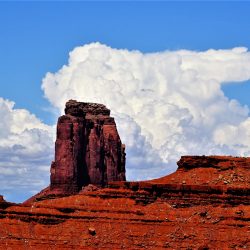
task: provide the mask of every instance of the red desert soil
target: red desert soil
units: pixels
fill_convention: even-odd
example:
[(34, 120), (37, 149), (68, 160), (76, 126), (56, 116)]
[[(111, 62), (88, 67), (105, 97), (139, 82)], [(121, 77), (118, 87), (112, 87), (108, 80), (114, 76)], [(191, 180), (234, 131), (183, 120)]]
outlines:
[[(250, 249), (250, 189), (249, 182), (250, 158), (218, 157), (189, 157), (181, 157), (178, 170), (171, 175), (155, 180), (144, 182), (115, 182), (109, 183), (109, 188), (99, 189), (91, 185), (84, 188), (79, 194), (65, 197), (39, 197), (33, 201), (17, 205), (10, 204), (2, 201), (2, 208), (0, 212), (0, 249), (7, 249)], [(193, 160), (193, 169), (189, 163)]]

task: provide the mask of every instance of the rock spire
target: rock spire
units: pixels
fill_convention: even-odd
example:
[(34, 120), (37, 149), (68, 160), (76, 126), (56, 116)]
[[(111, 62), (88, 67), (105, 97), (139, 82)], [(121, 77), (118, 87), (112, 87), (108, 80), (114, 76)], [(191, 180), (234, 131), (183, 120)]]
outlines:
[(104, 186), (111, 181), (125, 181), (125, 146), (121, 141), (117, 131), (116, 124), (113, 117), (110, 117), (110, 110), (103, 104), (79, 102), (70, 99), (66, 104), (65, 111), (65, 115), (59, 117), (57, 125), (57, 136), (55, 144), (55, 159), (51, 165), (51, 181), (50, 190), (65, 193), (76, 193), (80, 191), (82, 187), (91, 184), (100, 186)]

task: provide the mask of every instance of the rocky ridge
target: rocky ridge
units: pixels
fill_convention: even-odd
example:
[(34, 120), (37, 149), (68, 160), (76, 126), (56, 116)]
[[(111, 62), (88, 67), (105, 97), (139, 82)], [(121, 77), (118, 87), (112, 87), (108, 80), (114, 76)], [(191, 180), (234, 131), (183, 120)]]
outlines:
[[(250, 165), (248, 165), (250, 158), (226, 157), (197, 157), (188, 156), (182, 158), (176, 172), (165, 177), (153, 180), (140, 182), (130, 182), (122, 181), (110, 182), (106, 188), (99, 188), (94, 185), (87, 185), (79, 194), (68, 196), (41, 196), (32, 201), (21, 204), (11, 205), (0, 209), (1, 226), (0, 233), (0, 249), (7, 246), (13, 249), (121, 249), (213, 249), (250, 249), (250, 182), (249, 177)], [(220, 180), (220, 176), (234, 176), (235, 181), (226, 183)], [(190, 168), (189, 164), (185, 165), (185, 161), (191, 163), (193, 157), (195, 167)], [(204, 160), (209, 161), (210, 165), (204, 164)], [(221, 166), (221, 159), (223, 159), (223, 166)], [(235, 162), (242, 162), (236, 165)], [(233, 166), (228, 168), (224, 166)]]

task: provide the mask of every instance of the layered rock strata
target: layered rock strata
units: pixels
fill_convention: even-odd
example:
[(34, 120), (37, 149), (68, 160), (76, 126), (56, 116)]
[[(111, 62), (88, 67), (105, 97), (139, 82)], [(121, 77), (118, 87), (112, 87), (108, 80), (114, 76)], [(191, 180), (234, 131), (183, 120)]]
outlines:
[(79, 194), (61, 198), (55, 197), (41, 197), (34, 202), (23, 204), (0, 207), (0, 249), (115, 249), (195, 249), (199, 250), (212, 249), (250, 249), (249, 231), (250, 227), (250, 171), (249, 158), (225, 157), (212, 156), (210, 157), (186, 156), (181, 158), (178, 170), (174, 173), (158, 179), (140, 182), (128, 182), (122, 181), (110, 182), (106, 188), (100, 188), (90, 185), (85, 188)]
[(101, 104), (79, 102), (71, 100), (66, 103), (65, 114), (58, 119), (57, 128), (57, 136), (55, 144), (55, 159), (52, 163), (51, 168), (51, 180), (50, 191), (54, 191), (67, 194), (79, 192), (83, 186), (90, 184), (104, 186), (110, 181), (125, 181), (125, 147), (121, 142), (115, 123), (114, 118), (110, 116), (110, 110)]
[(250, 164), (250, 158), (248, 157), (243, 157), (223, 156), (206, 156), (202, 155), (204, 156), (182, 156), (180, 160), (177, 163), (180, 171), (180, 169), (189, 170), (195, 168), (214, 168), (219, 170), (223, 170), (241, 168), (249, 168)]

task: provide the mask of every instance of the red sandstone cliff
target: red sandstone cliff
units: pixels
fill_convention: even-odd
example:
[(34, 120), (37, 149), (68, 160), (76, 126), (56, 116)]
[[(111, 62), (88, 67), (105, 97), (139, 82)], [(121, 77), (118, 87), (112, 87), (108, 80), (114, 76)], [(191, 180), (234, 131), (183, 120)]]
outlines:
[(52, 162), (51, 169), (51, 181), (50, 190), (59, 193), (76, 193), (80, 191), (82, 187), (91, 184), (104, 186), (110, 181), (120, 181), (125, 180), (125, 147), (121, 142), (115, 123), (114, 118), (110, 117), (110, 110), (101, 104), (91, 103), (84, 103), (71, 100), (66, 103), (65, 114), (58, 119), (57, 130), (57, 137), (55, 145), (55, 161)]

